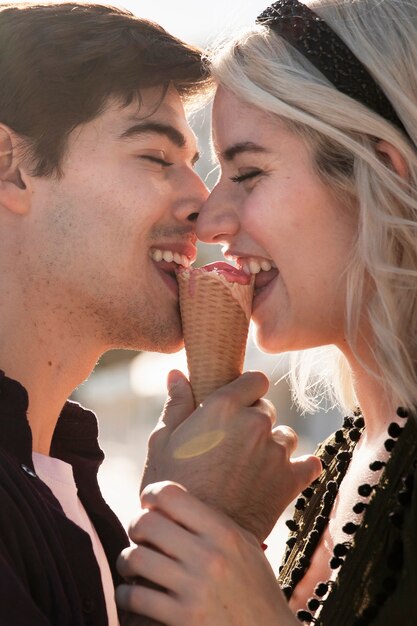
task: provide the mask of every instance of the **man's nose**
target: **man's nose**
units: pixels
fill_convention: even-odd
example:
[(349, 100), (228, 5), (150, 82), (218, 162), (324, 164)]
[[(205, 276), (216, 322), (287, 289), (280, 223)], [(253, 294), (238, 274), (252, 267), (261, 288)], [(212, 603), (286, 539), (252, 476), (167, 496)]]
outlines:
[(192, 172), (192, 179), (189, 183), (187, 188), (183, 190), (183, 194), (181, 200), (174, 209), (176, 218), (181, 221), (194, 224), (197, 219), (201, 209), (204, 203), (207, 199), (209, 195), (209, 191), (204, 183), (197, 173)]

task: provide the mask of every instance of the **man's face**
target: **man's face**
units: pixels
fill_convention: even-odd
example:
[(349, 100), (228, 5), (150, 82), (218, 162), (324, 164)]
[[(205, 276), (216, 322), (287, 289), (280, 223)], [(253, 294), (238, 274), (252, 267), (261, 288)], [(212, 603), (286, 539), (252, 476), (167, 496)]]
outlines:
[(158, 351), (175, 351), (182, 345), (177, 286), (174, 274), (177, 264), (187, 264), (195, 258), (194, 219), (207, 195), (206, 188), (193, 169), (197, 154), (195, 138), (185, 118), (182, 103), (176, 91), (171, 89), (158, 107), (161, 90), (143, 91), (141, 107), (135, 102), (124, 108), (114, 101), (94, 120), (75, 129), (70, 135), (61, 178), (33, 178), (33, 208), (26, 232), (28, 255), (26, 273), (30, 278), (30, 288), (43, 297), (37, 298), (79, 331), (81, 341), (85, 332), (104, 348), (125, 347)]

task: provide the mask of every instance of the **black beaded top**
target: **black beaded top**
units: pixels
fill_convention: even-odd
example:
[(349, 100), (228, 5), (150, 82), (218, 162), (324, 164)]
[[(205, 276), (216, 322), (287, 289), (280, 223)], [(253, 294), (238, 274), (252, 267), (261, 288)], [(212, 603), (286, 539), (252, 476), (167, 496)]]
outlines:
[(390, 102), (382, 90), (365, 67), (336, 33), (329, 27), (325, 21), (305, 5), (297, 0), (278, 0), (259, 15), (257, 22), (269, 27), (294, 47), (318, 69), (339, 91), (361, 103), (392, 123), (405, 133), (407, 132)]
[[(377, 485), (362, 484), (358, 490), (358, 501), (353, 508), (354, 513), (363, 515), (361, 524), (348, 522), (343, 528), (347, 541), (335, 546), (330, 568), (338, 573), (335, 579), (319, 583), (305, 610), (299, 611), (297, 616), (301, 623), (314, 623), (324, 626), (384, 626), (395, 623), (417, 624), (417, 603), (415, 597), (417, 586), (417, 481), (416, 477), (417, 457), (417, 418), (400, 408), (397, 413), (404, 425), (394, 422), (389, 426), (384, 448), (392, 454), (387, 462), (375, 460), (369, 467), (374, 472), (383, 470)], [(320, 477), (302, 493), (296, 504), (294, 517), (286, 523), (291, 531), (280, 572), (279, 582), (288, 599), (305, 574), (327, 524), (341, 482), (348, 468), (353, 451), (363, 431), (364, 421), (359, 413), (345, 419), (344, 426), (318, 448), (317, 454), (322, 460), (324, 470)]]

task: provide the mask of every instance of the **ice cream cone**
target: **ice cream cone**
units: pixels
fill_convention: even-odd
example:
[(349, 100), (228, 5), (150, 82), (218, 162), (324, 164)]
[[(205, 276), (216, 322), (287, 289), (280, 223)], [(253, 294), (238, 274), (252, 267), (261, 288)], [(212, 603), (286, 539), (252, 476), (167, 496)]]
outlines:
[(190, 381), (197, 406), (212, 392), (235, 379), (242, 373), (252, 305), (253, 289), (253, 279), (248, 279), (247, 285), (225, 279), (224, 274), (199, 268), (204, 271), (194, 270), (181, 271), (177, 276), (179, 286), (181, 315)]

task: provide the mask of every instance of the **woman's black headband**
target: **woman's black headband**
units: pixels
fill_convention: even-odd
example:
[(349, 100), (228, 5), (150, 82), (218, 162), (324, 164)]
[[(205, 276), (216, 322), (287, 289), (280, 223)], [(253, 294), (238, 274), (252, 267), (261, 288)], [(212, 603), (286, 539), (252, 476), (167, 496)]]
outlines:
[(407, 134), (391, 103), (365, 67), (333, 30), (321, 18), (305, 5), (297, 0), (278, 0), (265, 10), (257, 19), (258, 23), (267, 26), (293, 46), (321, 72), (339, 91), (363, 104), (393, 124)]

